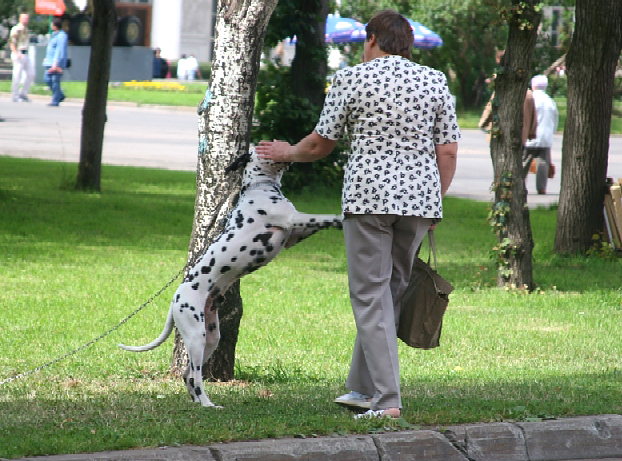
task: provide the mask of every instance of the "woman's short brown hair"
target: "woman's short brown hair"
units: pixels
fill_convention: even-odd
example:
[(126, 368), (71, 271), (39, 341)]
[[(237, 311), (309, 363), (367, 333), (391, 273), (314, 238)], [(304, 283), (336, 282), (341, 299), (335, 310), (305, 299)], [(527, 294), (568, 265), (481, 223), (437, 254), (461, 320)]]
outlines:
[(384, 10), (375, 14), (370, 20), (366, 26), (367, 39), (374, 35), (379, 48), (386, 53), (403, 56), (408, 59), (411, 58), (413, 42), (414, 40), (412, 30), (408, 21), (405, 17), (393, 10)]

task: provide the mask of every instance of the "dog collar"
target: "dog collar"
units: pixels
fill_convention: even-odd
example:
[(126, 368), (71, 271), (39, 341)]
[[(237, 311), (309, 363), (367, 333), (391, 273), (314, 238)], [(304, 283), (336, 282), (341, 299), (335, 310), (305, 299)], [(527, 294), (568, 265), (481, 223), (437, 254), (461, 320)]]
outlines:
[(263, 188), (266, 186), (275, 188), (279, 193), (281, 193), (280, 186), (277, 182), (269, 180), (264, 180), (262, 181), (254, 182), (248, 185), (243, 189), (246, 190), (250, 190)]

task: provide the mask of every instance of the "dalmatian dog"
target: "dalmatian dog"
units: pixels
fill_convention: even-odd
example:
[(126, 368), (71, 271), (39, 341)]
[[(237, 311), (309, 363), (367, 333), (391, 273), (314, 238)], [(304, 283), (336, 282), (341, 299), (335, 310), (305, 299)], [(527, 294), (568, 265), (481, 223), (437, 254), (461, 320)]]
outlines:
[(216, 407), (205, 392), (202, 376), (202, 368), (218, 345), (220, 338), (219, 321), (216, 302), (235, 281), (267, 264), (284, 248), (288, 248), (321, 229), (332, 227), (341, 228), (342, 217), (335, 215), (321, 215), (300, 213), (280, 191), (280, 179), (290, 163), (276, 163), (271, 160), (258, 158), (252, 147), (249, 152), (238, 157), (225, 171), (230, 172), (244, 166), (240, 196), (236, 205), (230, 214), (224, 231), (203, 254), (197, 263), (188, 271), (187, 275), (174, 294), (163, 330), (159, 337), (150, 343), (142, 346), (118, 345), (123, 349), (136, 352), (152, 350), (162, 344), (176, 326), (181, 335), (189, 357), (189, 364), (184, 374), (184, 380), (192, 400), (206, 407)]

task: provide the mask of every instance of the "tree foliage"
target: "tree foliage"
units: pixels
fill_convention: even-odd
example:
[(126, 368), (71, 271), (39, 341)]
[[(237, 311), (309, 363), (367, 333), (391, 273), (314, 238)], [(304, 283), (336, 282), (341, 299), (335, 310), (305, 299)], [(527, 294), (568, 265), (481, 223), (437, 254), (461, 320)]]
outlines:
[[(274, 46), (287, 37), (296, 37), (295, 56), (290, 68), (267, 62), (259, 76), (256, 99), (255, 116), (257, 124), (253, 132), (253, 142), (265, 139), (279, 139), (295, 143), (312, 131), (319, 117), (325, 94), (327, 69), (326, 60), (326, 47), (324, 41), (325, 23), (329, 5), (327, 0), (289, 0), (280, 1), (270, 20), (266, 37), (266, 45)], [(311, 163), (303, 163), (293, 164), (283, 181), (284, 188), (291, 191), (302, 188), (310, 183), (328, 186), (335, 186), (341, 182), (341, 168), (335, 159), (340, 157), (333, 155), (328, 158)]]
[[(376, 2), (370, 2), (366, 0), (343, 0), (340, 10), (341, 16), (352, 17), (364, 23), (377, 11), (386, 8), (393, 8), (408, 17), (425, 25), (441, 36), (444, 42), (443, 46), (435, 49), (425, 50), (415, 49), (413, 57), (415, 61), (443, 71), (448, 76), (452, 93), (456, 95), (459, 109), (467, 109), (480, 108), (488, 99), (491, 90), (486, 86), (485, 79), (496, 73), (495, 50), (504, 48), (507, 40), (507, 26), (499, 16), (499, 12), (510, 5), (510, 0), (420, 0), (416, 2), (400, 0), (383, 0)], [(567, 49), (570, 31), (563, 30), (561, 48), (551, 46), (550, 38), (543, 34), (539, 35), (534, 61), (534, 66), (537, 71), (544, 70)], [(570, 6), (574, 5), (574, 0), (545, 0), (543, 4)], [(565, 18), (562, 24), (572, 24), (571, 18)], [(544, 29), (548, 29), (548, 24), (544, 23)]]
[(459, 106), (466, 108), (480, 107), (487, 99), (485, 79), (494, 72), (495, 62), (495, 49), (503, 47), (507, 36), (507, 28), (501, 23), (498, 12), (507, 1), (501, 0), (423, 0), (416, 2), (400, 0), (384, 0), (377, 2), (369, 2), (365, 0), (344, 0), (340, 12), (342, 16), (353, 17), (365, 23), (376, 11), (386, 8), (394, 9), (408, 17), (425, 25), (441, 36), (444, 42), (442, 47), (429, 50), (414, 49), (414, 61), (443, 71), (448, 76), (452, 92), (457, 96)]
[[(50, 28), (49, 16), (45, 15), (39, 15), (35, 14), (35, 0), (0, 0), (0, 48), (5, 47), (8, 40), (8, 34), (11, 27), (17, 23), (19, 14), (24, 13), (30, 14), (29, 29), (32, 34), (45, 34), (49, 32)], [(75, 12), (77, 9), (72, 0), (64, 0), (66, 7), (66, 12)], [(1, 32), (4, 27), (4, 34)]]
[[(34, 0), (0, 0), (0, 49), (7, 47), (8, 35), (11, 27), (18, 23), (18, 17), (20, 13), (27, 13), (32, 14), (34, 11)], [(30, 30), (39, 33), (38, 21), (31, 17), (31, 23), (28, 25)], [(47, 29), (47, 22), (45, 26)]]
[(32, 13), (34, 10), (34, 0), (0, 0), (0, 20), (3, 24), (7, 23), (12, 20), (13, 23), (16, 23), (17, 17), (20, 13)]

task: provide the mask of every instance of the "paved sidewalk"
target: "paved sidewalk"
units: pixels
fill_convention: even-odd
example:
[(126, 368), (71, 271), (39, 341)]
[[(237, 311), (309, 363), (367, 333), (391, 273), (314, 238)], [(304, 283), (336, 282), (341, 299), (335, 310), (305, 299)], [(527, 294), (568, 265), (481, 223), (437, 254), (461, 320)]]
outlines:
[(429, 430), (406, 431), (371, 435), (356, 435), (345, 437), (326, 437), (303, 439), (273, 439), (260, 441), (221, 443), (205, 446), (168, 447), (100, 453), (27, 458), (22, 459), (53, 461), (89, 461), (93, 460), (110, 461), (134, 460), (145, 461), (165, 460), (192, 461), (420, 461), (542, 461), (597, 460), (622, 461), (622, 415), (596, 415), (538, 422), (498, 423), (461, 425)]
[[(196, 171), (198, 142), (198, 116), (194, 107), (138, 106), (134, 104), (109, 101), (102, 159), (103, 164), (148, 167), (190, 171)], [(8, 94), (0, 94), (0, 115), (5, 121), (0, 123), (0, 155), (29, 158), (78, 162), (80, 141), (82, 100), (77, 99), (65, 101), (60, 107), (47, 107), (48, 96), (32, 96), (32, 103), (13, 103)], [(459, 146), (457, 171), (447, 195), (489, 202), (494, 197), (490, 190), (493, 174), (487, 136), (479, 130), (464, 129)], [(555, 178), (548, 181), (546, 196), (535, 194), (535, 175), (528, 175), (527, 182), (528, 195), (527, 203), (530, 208), (551, 206), (558, 203), (562, 175), (558, 172)], [(622, 177), (622, 136), (610, 136), (608, 175), (614, 178)], [(551, 158), (561, 172), (561, 157), (562, 135), (556, 133)]]

